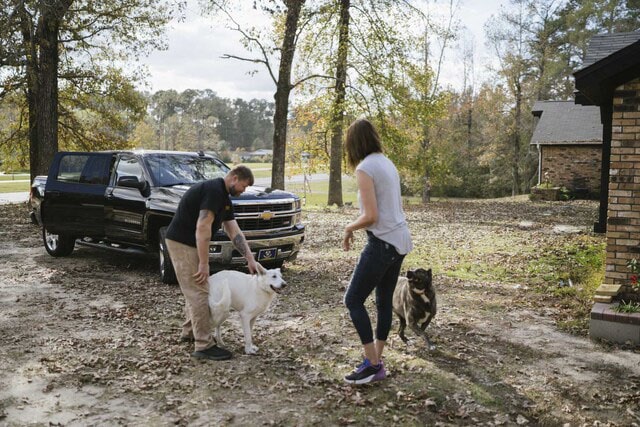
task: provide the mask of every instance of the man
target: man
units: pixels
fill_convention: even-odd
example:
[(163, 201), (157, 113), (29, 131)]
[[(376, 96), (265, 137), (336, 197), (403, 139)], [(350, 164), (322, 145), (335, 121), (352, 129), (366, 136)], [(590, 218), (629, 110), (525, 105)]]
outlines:
[(255, 179), (250, 169), (245, 166), (236, 166), (224, 177), (196, 183), (182, 197), (175, 215), (167, 230), (166, 244), (182, 292), (186, 301), (186, 320), (183, 325), (181, 340), (186, 341), (195, 340), (195, 350), (192, 356), (199, 359), (224, 360), (231, 358), (231, 352), (216, 345), (211, 329), (211, 316), (208, 303), (209, 253), (209, 246), (212, 235), (223, 225), (226, 232), (236, 248), (246, 259), (249, 271), (253, 274), (262, 271), (261, 266), (256, 262), (244, 236), (235, 220), (230, 197), (242, 194), (248, 186), (253, 185)]

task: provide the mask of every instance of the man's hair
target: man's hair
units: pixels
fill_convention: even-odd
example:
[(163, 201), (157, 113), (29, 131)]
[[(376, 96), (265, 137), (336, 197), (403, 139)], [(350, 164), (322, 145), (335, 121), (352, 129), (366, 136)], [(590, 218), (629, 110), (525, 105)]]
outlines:
[(252, 171), (246, 166), (242, 165), (238, 165), (229, 171), (229, 176), (237, 176), (238, 180), (243, 181), (248, 181), (250, 186), (254, 185), (254, 177)]
[(380, 138), (374, 126), (367, 119), (358, 119), (349, 126), (344, 144), (347, 156), (347, 161), (350, 167), (355, 169), (358, 164), (368, 155), (375, 152), (382, 152), (382, 148)]

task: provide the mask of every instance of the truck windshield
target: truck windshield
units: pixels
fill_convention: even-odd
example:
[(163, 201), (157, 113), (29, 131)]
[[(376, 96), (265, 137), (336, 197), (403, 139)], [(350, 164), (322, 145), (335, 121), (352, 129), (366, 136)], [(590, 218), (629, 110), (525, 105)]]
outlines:
[(171, 186), (183, 184), (190, 184), (201, 181), (225, 176), (230, 169), (221, 162), (211, 157), (197, 157), (189, 155), (171, 154), (158, 153), (146, 155), (144, 158), (146, 165), (152, 176), (153, 181), (156, 186)]

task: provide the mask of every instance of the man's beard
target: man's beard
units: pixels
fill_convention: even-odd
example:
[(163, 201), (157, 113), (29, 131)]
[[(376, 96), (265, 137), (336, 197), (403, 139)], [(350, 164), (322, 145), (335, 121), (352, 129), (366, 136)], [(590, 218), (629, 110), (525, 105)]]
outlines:
[(229, 189), (229, 192), (231, 196), (237, 196), (241, 194), (241, 192), (240, 192), (236, 189), (235, 185), (231, 185)]

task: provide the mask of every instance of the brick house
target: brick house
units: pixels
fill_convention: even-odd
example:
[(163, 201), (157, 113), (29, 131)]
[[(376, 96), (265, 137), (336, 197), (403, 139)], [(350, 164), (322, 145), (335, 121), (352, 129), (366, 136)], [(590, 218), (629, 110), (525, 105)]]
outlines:
[(640, 32), (594, 35), (589, 45), (583, 68), (574, 73), (576, 90), (576, 103), (583, 105), (594, 105), (599, 107), (603, 126), (602, 175), (603, 188), (601, 192), (599, 220), (595, 227), (596, 231), (606, 232), (606, 260), (605, 283), (599, 288), (591, 318), (591, 335), (618, 341), (631, 341), (640, 345), (640, 315), (628, 316), (617, 315), (609, 311), (605, 305), (598, 305), (598, 301), (605, 302), (625, 290), (630, 282), (631, 273), (626, 265), (629, 259), (640, 258)]
[(535, 126), (530, 145), (536, 146), (538, 154), (538, 184), (547, 181), (552, 185), (568, 188), (577, 198), (599, 198), (601, 183), (602, 141), (602, 125), (600, 121), (600, 114), (598, 106), (586, 106), (576, 105), (574, 101), (537, 101), (532, 110)]

